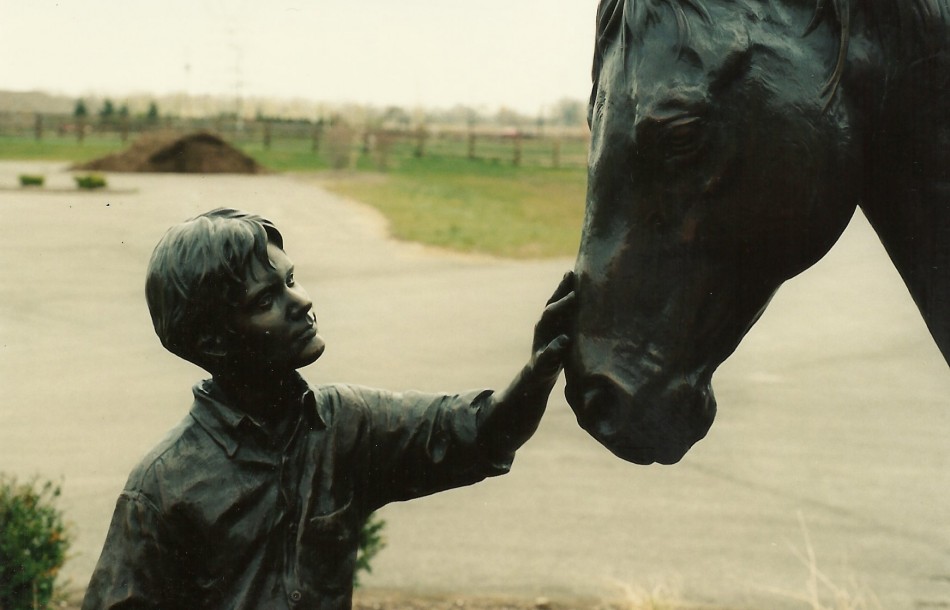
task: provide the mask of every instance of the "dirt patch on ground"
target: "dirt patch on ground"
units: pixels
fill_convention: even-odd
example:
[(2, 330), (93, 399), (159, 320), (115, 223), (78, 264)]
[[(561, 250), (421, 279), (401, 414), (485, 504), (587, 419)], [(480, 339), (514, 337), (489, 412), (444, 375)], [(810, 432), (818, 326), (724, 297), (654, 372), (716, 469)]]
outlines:
[[(430, 596), (396, 592), (388, 593), (359, 591), (355, 593), (352, 606), (353, 610), (645, 610), (658, 607), (648, 603), (606, 602), (591, 600), (552, 600), (545, 598), (530, 599), (495, 597), (451, 596)], [(81, 603), (81, 597), (77, 596), (70, 599), (62, 608), (66, 610), (79, 610)], [(661, 607), (673, 609), (682, 607), (665, 605)]]
[(634, 610), (634, 606), (624, 604), (620, 605), (590, 600), (552, 600), (545, 598), (529, 599), (496, 597), (448, 596), (435, 596), (358, 592), (354, 595), (353, 610)]
[(72, 169), (117, 172), (138, 172), (245, 174), (267, 173), (265, 169), (254, 160), (229, 144), (218, 135), (205, 131), (187, 134), (169, 133), (155, 133), (142, 135), (127, 150), (74, 166)]

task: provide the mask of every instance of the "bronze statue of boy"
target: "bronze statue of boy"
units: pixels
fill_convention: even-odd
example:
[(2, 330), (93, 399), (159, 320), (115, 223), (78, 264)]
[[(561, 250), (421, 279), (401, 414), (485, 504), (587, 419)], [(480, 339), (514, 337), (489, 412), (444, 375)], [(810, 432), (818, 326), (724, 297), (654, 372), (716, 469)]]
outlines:
[(573, 274), (566, 275), (536, 324), (532, 357), (505, 392), (477, 391), (454, 395), (399, 393), (346, 385), (309, 386), (296, 370), (317, 360), (324, 350), (310, 298), (294, 278), (294, 268), (277, 227), (262, 217), (235, 210), (219, 208), (171, 228), (157, 245), (149, 264), (145, 295), (156, 331), (166, 349), (208, 371), (213, 377), (196, 385), (190, 413), (132, 472), (118, 501), (105, 544), (84, 599), (83, 610), (130, 608), (181, 609), (350, 609), (359, 531), (368, 514), (389, 502), (419, 497), (508, 472), (515, 452), (535, 431), (561, 367), (573, 319)]

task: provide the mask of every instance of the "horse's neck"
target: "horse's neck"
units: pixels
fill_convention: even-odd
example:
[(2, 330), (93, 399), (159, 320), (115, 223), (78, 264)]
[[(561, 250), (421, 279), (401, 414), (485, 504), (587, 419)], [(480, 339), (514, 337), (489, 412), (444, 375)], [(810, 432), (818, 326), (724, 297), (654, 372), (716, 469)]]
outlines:
[(940, 206), (943, 213), (933, 214), (933, 209), (921, 214), (922, 209), (930, 205), (911, 195), (907, 201), (894, 203), (895, 208), (903, 207), (908, 208), (906, 215), (898, 216), (863, 205), (865, 214), (875, 229), (914, 299), (945, 359), (950, 363), (950, 212), (950, 190), (945, 182), (943, 190), (943, 202)]
[(933, 57), (901, 72), (899, 81), (888, 88), (883, 112), (866, 144), (866, 190), (863, 197), (862, 207), (908, 287), (945, 359), (950, 363), (950, 84), (950, 55)]

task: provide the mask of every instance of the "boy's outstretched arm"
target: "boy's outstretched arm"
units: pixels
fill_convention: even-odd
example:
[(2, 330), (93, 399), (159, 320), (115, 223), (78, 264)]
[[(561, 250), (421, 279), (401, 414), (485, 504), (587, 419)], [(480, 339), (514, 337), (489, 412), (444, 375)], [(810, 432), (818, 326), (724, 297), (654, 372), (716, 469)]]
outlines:
[(547, 304), (535, 329), (531, 356), (528, 362), (516, 376), (505, 391), (493, 395), (490, 403), (483, 406), (479, 413), (477, 422), (481, 447), (497, 456), (510, 456), (535, 433), (545, 409), (549, 395), (563, 367), (563, 360), (571, 343), (576, 308), (574, 290), (575, 277), (573, 272), (567, 272)]

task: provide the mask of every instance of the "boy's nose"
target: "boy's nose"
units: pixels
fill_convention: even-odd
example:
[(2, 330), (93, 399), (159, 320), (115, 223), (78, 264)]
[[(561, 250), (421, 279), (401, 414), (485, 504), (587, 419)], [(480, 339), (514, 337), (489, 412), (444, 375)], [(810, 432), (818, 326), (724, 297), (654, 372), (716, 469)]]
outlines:
[(291, 308), (290, 312), (293, 319), (298, 319), (303, 317), (312, 309), (313, 303), (306, 291), (299, 287), (296, 289), (291, 291)]

